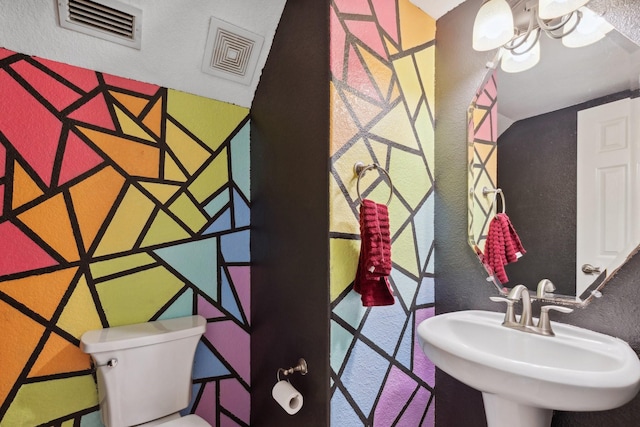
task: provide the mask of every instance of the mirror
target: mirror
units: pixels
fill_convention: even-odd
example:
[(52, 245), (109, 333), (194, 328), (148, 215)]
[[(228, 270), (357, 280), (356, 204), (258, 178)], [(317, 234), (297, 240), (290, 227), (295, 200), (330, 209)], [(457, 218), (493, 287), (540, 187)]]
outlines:
[[(505, 73), (499, 69), (490, 69), (470, 105), (468, 113), (469, 244), (482, 262), (489, 225), (496, 213), (502, 211), (501, 195), (506, 202), (505, 211), (522, 241), (526, 254), (516, 262), (508, 264), (505, 268), (509, 281), (504, 283), (498, 279), (490, 267), (483, 263), (498, 290), (522, 283), (533, 289), (545, 277), (556, 285), (555, 298), (581, 304), (589, 301), (593, 291), (601, 288), (614, 271), (640, 243), (638, 228), (615, 240), (615, 251), (611, 251), (606, 265), (595, 264), (601, 271), (588, 276), (591, 285), (576, 285), (576, 277), (586, 274), (575, 270), (582, 265), (576, 256), (578, 239), (576, 228), (580, 213), (577, 209), (577, 133), (578, 111), (624, 99), (639, 105), (638, 90), (640, 71), (640, 48), (615, 30), (597, 44), (577, 49), (564, 48), (561, 41), (541, 36), (541, 62), (531, 70), (514, 74)], [(502, 193), (483, 193), (483, 189), (492, 190), (500, 188)]]

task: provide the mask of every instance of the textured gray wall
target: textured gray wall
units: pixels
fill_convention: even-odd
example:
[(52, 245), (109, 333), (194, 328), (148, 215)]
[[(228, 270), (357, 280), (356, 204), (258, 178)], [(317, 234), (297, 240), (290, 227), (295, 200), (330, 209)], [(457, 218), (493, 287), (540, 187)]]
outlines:
[[(466, 108), (486, 72), (485, 64), (494, 54), (474, 52), (471, 48), (471, 32), (475, 15), (483, 0), (469, 0), (438, 20), (436, 40), (436, 166), (435, 233), (436, 313), (470, 309), (503, 310), (489, 301), (489, 296), (495, 295), (494, 289), (484, 280), (485, 274), (466, 242), (467, 213), (466, 140)], [(617, 336), (629, 342), (636, 351), (640, 351), (640, 310), (635, 306), (640, 300), (637, 287), (640, 282), (640, 257), (636, 256), (604, 290), (604, 297), (584, 309), (557, 319)], [(484, 411), (480, 393), (458, 382), (439, 370), (437, 375), (436, 418), (438, 427), (485, 426)], [(553, 426), (571, 427), (640, 426), (640, 398), (636, 398), (624, 407), (610, 411), (587, 413), (555, 413)], [(615, 8), (607, 11), (607, 17), (623, 33), (640, 45), (640, 28), (636, 27), (640, 19), (640, 2), (636, 0), (608, 0)], [(601, 7), (605, 0), (593, 0), (594, 8)]]

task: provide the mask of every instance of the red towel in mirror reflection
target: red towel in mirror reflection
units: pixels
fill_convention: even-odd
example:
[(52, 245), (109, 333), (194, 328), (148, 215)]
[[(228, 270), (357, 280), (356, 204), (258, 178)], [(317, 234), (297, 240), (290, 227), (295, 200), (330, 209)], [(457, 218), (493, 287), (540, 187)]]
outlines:
[(360, 294), (363, 306), (378, 306), (393, 305), (395, 301), (388, 277), (392, 269), (391, 256), (391, 245), (388, 210), (386, 205), (376, 203), (367, 199), (363, 199), (360, 208), (360, 220), (361, 248), (354, 286), (354, 290)]
[(491, 221), (485, 245), (484, 261), (491, 269), (494, 273), (495, 277), (503, 284), (509, 281), (505, 269), (506, 264), (515, 262), (527, 252), (523, 247), (520, 239), (507, 215), (503, 213), (498, 213)]

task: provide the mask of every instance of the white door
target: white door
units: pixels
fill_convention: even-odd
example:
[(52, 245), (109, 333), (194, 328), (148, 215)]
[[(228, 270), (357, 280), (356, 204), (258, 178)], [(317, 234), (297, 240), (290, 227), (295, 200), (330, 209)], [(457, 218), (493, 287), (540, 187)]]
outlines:
[(576, 267), (576, 284), (578, 297), (596, 278), (598, 274), (585, 274), (582, 268), (586, 263), (603, 270), (618, 267), (610, 264), (620, 256), (626, 256), (632, 243), (636, 244), (640, 241), (637, 222), (640, 217), (638, 195), (640, 191), (638, 164), (638, 142), (640, 119), (640, 99), (632, 100), (628, 98), (578, 112), (577, 230)]

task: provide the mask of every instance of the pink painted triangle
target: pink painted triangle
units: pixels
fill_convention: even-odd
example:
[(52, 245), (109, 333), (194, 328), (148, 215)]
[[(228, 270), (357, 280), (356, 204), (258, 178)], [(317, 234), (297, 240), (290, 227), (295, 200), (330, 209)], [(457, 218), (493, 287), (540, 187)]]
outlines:
[(353, 47), (352, 45), (349, 49), (348, 70), (347, 83), (353, 88), (369, 97), (381, 100), (379, 95), (375, 87), (371, 81), (367, 73)]
[(103, 162), (105, 160), (99, 155), (82, 140), (71, 130), (68, 135), (64, 155), (62, 161), (60, 175), (58, 185), (61, 185), (92, 169)]
[(382, 28), (394, 42), (399, 43), (397, 20), (397, 13), (396, 6), (397, 2), (385, 0), (372, 0), (374, 10), (378, 23)]
[(212, 381), (213, 382), (205, 383), (201, 386), (204, 387), (201, 397), (195, 410), (195, 414), (199, 416), (208, 422), (213, 426), (215, 426), (217, 408), (216, 404), (217, 400), (216, 398), (217, 394), (217, 383)]
[(45, 66), (49, 69), (84, 91), (89, 92), (97, 87), (99, 83), (94, 71), (66, 64), (49, 60), (47, 59), (34, 57), (34, 59)]
[(210, 342), (215, 344), (218, 351), (245, 382), (250, 383), (250, 338), (249, 334), (234, 322), (230, 321), (219, 321), (208, 323), (206, 331), (204, 335)]
[(0, 178), (4, 177), (5, 173), (6, 161), (6, 150), (4, 146), (5, 145), (0, 144)]
[(47, 186), (49, 187), (62, 126), (59, 118), (55, 116), (39, 102), (36, 98), (17, 82), (5, 71), (0, 68), (0, 87), (2, 87), (2, 95), (0, 99), (0, 130), (9, 142), (33, 169)]
[(70, 118), (81, 122), (95, 125), (105, 129), (114, 130), (115, 128), (108, 108), (102, 93), (100, 93), (67, 116)]
[(349, 31), (366, 45), (380, 55), (382, 58), (387, 59), (387, 54), (385, 50), (377, 27), (375, 22), (349, 20), (345, 22)]
[(371, 15), (371, 10), (367, 1), (368, 0), (335, 0), (335, 3), (338, 9), (341, 13), (350, 14)]
[(228, 268), (231, 280), (241, 303), (243, 311), (247, 317), (247, 319), (250, 323), (250, 266), (229, 266)]
[(11, 64), (11, 68), (19, 74), (44, 98), (59, 111), (64, 109), (74, 102), (80, 99), (81, 95), (52, 77), (38, 68), (23, 60)]
[(203, 316), (208, 319), (223, 318), (227, 316), (204, 298), (202, 296), (198, 296), (197, 303), (197, 313)]
[(4, 184), (0, 184), (0, 215), (1, 217), (4, 213), (4, 192), (5, 188)]
[(14, 274), (57, 265), (58, 263), (38, 245), (12, 223), (8, 221), (0, 224), (0, 242), (2, 242), (2, 246), (0, 250), (0, 276)]
[(344, 53), (346, 38), (346, 33), (341, 24), (333, 8), (330, 9), (330, 26), (331, 30), (330, 45), (330, 65), (332, 74), (334, 79), (342, 80), (344, 68)]
[(15, 52), (0, 47), (0, 60), (11, 56), (15, 54)]

